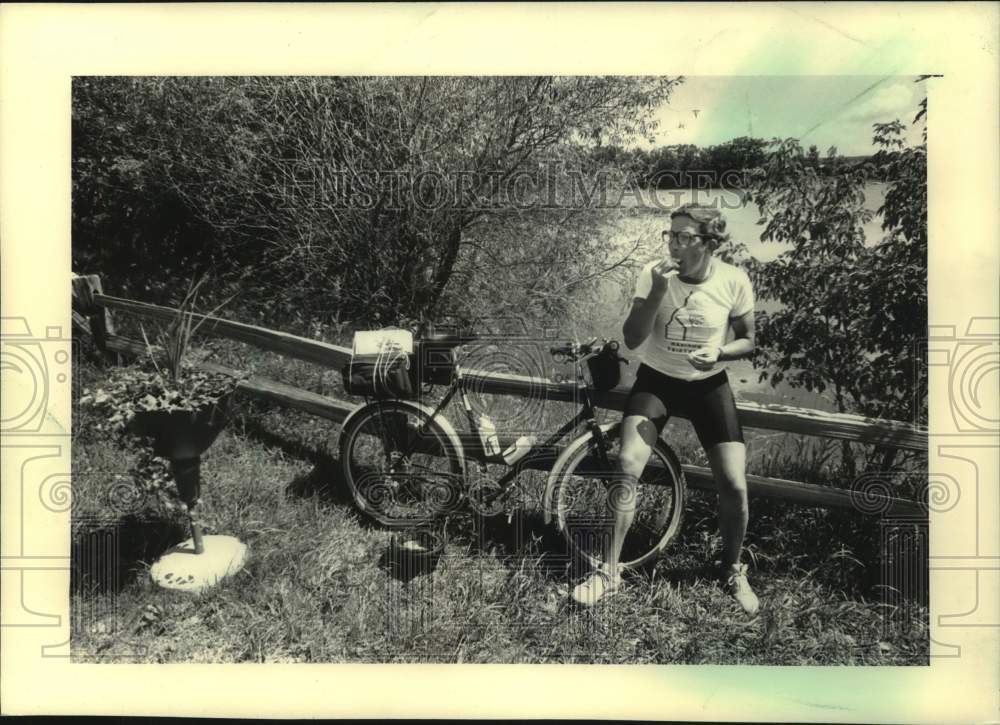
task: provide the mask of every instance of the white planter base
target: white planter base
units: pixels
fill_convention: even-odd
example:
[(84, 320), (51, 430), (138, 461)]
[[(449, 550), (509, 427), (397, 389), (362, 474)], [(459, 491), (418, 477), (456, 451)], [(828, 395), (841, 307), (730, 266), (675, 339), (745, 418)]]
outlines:
[(199, 591), (213, 586), (222, 579), (241, 570), (247, 558), (247, 547), (234, 537), (219, 535), (208, 535), (203, 537), (204, 549), (203, 554), (195, 554), (193, 539), (189, 539), (170, 549), (152, 566), (150, 573), (154, 582), (164, 588), (186, 591)]

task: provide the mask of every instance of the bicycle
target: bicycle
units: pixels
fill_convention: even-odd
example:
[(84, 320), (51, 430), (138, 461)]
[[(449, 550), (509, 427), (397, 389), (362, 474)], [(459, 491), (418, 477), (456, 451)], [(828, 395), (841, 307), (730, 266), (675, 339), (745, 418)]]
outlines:
[[(610, 533), (609, 499), (622, 491), (615, 463), (620, 442), (620, 423), (599, 425), (583, 366), (599, 356), (617, 356), (618, 344), (613, 341), (572, 342), (549, 348), (555, 361), (574, 364), (580, 410), (544, 442), (505, 446), (483, 429), (469, 401), (469, 380), (454, 350), (475, 340), (471, 337), (438, 336), (425, 337), (421, 342), (439, 355), (447, 350), (446, 364), (420, 372), (421, 383), (448, 386), (444, 395), (434, 408), (421, 402), (396, 398), (376, 399), (352, 411), (342, 425), (339, 449), (344, 478), (359, 509), (387, 527), (426, 525), (457, 511), (465, 499), (482, 514), (494, 516), (521, 486), (524, 471), (549, 469), (542, 499), (546, 523), (555, 523), (571, 551), (593, 566), (600, 566), (603, 537)], [(682, 524), (686, 483), (676, 453), (659, 437), (637, 487), (636, 516), (626, 537), (619, 566), (632, 569), (653, 561), (676, 535)], [(503, 454), (513, 451), (518, 457), (497, 480), (470, 490), (467, 463), (470, 451), (483, 471), (487, 463), (507, 463)], [(442, 411), (456, 395), (460, 396), (470, 432), (465, 442)], [(586, 429), (560, 450), (557, 444), (582, 425)]]

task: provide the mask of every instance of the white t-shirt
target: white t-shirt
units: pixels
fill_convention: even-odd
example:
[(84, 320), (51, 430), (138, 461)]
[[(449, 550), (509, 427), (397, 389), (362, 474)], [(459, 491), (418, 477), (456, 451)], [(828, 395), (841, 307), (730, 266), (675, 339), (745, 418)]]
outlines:
[[(737, 267), (713, 258), (710, 263), (713, 268), (708, 278), (702, 282), (694, 284), (681, 281), (676, 270), (667, 274), (667, 288), (655, 319), (652, 331), (643, 348), (642, 362), (668, 376), (688, 380), (705, 379), (725, 368), (725, 362), (717, 362), (710, 371), (699, 371), (686, 360), (689, 353), (704, 346), (721, 347), (725, 342), (731, 319), (741, 317), (754, 309), (754, 295), (748, 275)], [(647, 298), (652, 286), (652, 269), (660, 260), (653, 260), (643, 268), (637, 281), (634, 298)]]

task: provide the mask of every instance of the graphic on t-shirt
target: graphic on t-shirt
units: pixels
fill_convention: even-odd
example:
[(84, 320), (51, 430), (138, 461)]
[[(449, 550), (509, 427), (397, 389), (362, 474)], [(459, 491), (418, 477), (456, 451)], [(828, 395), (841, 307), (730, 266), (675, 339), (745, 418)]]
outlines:
[[(664, 326), (664, 339), (686, 341), (691, 327), (699, 327), (705, 325), (705, 317), (702, 311), (688, 307), (689, 301), (700, 290), (692, 290), (685, 298), (680, 307), (676, 307)], [(671, 324), (675, 325), (675, 331), (679, 326), (681, 334), (679, 338), (675, 335), (671, 335)]]
[(675, 308), (669, 319), (666, 322), (664, 328), (664, 337), (670, 340), (670, 325), (675, 321), (682, 329), (682, 334), (681, 339), (685, 341), (687, 333), (687, 324), (678, 318), (678, 314), (682, 312), (686, 307), (688, 302), (695, 291), (691, 291), (684, 300), (681, 306), (677, 308)]

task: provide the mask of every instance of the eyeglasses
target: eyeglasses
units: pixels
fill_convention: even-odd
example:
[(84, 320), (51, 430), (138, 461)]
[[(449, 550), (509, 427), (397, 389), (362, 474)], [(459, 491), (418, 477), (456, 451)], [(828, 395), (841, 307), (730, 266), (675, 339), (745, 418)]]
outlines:
[(662, 238), (665, 243), (669, 243), (671, 242), (683, 247), (689, 246), (695, 239), (700, 239), (702, 235), (693, 234), (686, 232), (676, 232), (669, 230), (662, 231)]

